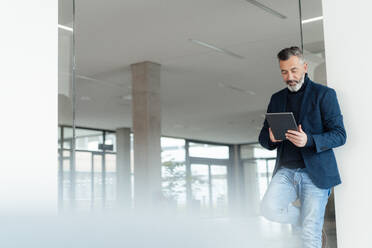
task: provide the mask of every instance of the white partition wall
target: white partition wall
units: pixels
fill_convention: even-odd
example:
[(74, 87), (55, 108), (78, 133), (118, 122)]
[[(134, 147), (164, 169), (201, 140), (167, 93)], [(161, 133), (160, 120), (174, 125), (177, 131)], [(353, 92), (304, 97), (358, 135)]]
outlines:
[(372, 247), (371, 225), (372, 221), (372, 149), (371, 145), (372, 137), (371, 127), (372, 119), (372, 82), (370, 73), (372, 68), (372, 34), (371, 30), (372, 18), (371, 12), (372, 2), (364, 0), (349, 1), (343, 0), (323, 0), (325, 45), (328, 85), (336, 89), (343, 113), (348, 138), (345, 146), (335, 150), (342, 178), (343, 184), (335, 188), (335, 200), (338, 248), (359, 248)]
[(25, 0), (13, 0), (0, 2), (0, 10), (1, 35), (0, 42), (0, 69), (1, 73), (0, 90), (0, 103), (1, 115), (0, 128), (1, 132), (0, 151), (0, 210), (2, 215), (12, 213), (16, 214), (39, 213), (55, 213), (57, 209), (57, 109), (58, 43), (58, 0), (41, 0), (37, 1)]

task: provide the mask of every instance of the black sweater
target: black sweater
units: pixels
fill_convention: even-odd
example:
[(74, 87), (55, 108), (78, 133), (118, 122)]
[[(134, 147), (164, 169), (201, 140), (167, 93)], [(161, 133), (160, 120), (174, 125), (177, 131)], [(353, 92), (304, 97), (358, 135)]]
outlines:
[[(280, 165), (291, 169), (298, 168), (305, 168), (304, 159), (303, 161), (302, 155), (300, 151), (301, 148), (297, 147), (291, 142), (288, 140), (283, 140), (283, 150), (282, 155), (280, 159)], [(287, 97), (286, 112), (293, 112), (297, 125), (299, 125), (298, 121), (299, 119), (299, 115), (302, 101), (307, 82), (306, 83), (306, 79), (299, 91), (295, 92), (288, 91)]]

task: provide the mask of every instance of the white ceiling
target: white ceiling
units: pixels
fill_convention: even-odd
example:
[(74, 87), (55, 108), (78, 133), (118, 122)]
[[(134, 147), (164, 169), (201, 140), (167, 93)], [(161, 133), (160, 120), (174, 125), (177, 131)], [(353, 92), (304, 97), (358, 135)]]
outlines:
[[(273, 92), (285, 87), (280, 75), (275, 54), (282, 48), (294, 45), (300, 45), (300, 25), (298, 7), (298, 1), (288, 0), (264, 1), (260, 2), (287, 16), (285, 20), (267, 13), (243, 0), (105, 0), (78, 0), (76, 4), (75, 26), (77, 75), (94, 79), (89, 80), (78, 77), (76, 81), (77, 97), (76, 121), (78, 126), (112, 129), (123, 127), (131, 127), (131, 100), (122, 98), (131, 94), (131, 83), (130, 64), (145, 61), (152, 61), (162, 65), (161, 81), (162, 109), (162, 135), (229, 143), (243, 143), (256, 141), (269, 98)], [(199, 40), (233, 52), (245, 57), (240, 59), (194, 44), (189, 39)], [(70, 123), (68, 107), (65, 100), (61, 110), (66, 112), (59, 121), (66, 124)], [(222, 84), (245, 90), (254, 91), (254, 95), (244, 92), (220, 86)], [(319, 50), (319, 46), (313, 45), (320, 40), (310, 35), (309, 42), (314, 46), (313, 50)], [(319, 6), (305, 13), (311, 17), (317, 16)]]

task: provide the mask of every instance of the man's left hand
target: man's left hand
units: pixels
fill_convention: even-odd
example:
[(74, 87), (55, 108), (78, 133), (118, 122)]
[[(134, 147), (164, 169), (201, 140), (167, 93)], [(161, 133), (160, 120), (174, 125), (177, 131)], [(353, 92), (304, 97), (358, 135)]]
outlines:
[(286, 138), (296, 146), (299, 147), (303, 147), (306, 145), (307, 141), (307, 137), (306, 133), (302, 130), (302, 126), (300, 125), (299, 124), (298, 131), (290, 130), (288, 130), (286, 134)]

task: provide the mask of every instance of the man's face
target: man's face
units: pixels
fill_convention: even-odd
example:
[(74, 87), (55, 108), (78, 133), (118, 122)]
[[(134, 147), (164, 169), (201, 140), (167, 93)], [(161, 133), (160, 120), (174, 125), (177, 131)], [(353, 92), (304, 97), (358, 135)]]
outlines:
[(279, 63), (281, 71), (281, 74), (285, 83), (290, 86), (294, 86), (299, 83), (304, 75), (307, 71), (307, 64), (305, 63), (301, 63), (300, 59), (296, 56), (292, 56), (287, 60), (280, 60)]

